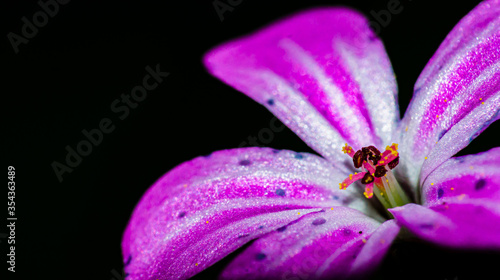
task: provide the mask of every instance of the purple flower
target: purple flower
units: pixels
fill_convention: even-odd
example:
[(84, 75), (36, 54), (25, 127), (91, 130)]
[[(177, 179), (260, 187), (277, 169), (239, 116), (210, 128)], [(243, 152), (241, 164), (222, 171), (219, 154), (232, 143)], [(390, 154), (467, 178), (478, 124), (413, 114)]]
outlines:
[(221, 275), (222, 279), (285, 279), (348, 278), (366, 275), (378, 266), (395, 238), (406, 238), (400, 231), (401, 226), (421, 239), (446, 247), (500, 250), (500, 147), (475, 155), (452, 157), (500, 116), (500, 0), (483, 1), (453, 29), (431, 59), (416, 82), (413, 98), (403, 119), (399, 120), (396, 82), (382, 43), (370, 29), (367, 20), (357, 12), (344, 8), (324, 8), (307, 11), (276, 23), (250, 36), (219, 46), (206, 55), (204, 62), (212, 74), (265, 106), (321, 156), (262, 148), (246, 148), (221, 151), (183, 163), (167, 173), (148, 190), (135, 209), (123, 237), (122, 246), (127, 279), (186, 279), (205, 269), (250, 241), (256, 240), (227, 266)]

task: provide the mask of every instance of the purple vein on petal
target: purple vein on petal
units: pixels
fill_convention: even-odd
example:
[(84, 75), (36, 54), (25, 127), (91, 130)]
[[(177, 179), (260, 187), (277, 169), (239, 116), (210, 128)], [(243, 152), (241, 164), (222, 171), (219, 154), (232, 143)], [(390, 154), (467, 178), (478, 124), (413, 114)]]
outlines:
[[(352, 143), (352, 146), (361, 146), (357, 138), (363, 135), (367, 142), (375, 143), (376, 139), (373, 139), (373, 127), (369, 118), (365, 103), (359, 89), (359, 85), (355, 84), (350, 75), (343, 67), (341, 58), (328, 53), (324, 56), (319, 56), (319, 58), (315, 58), (296, 43), (288, 39), (283, 39), (279, 44), (289, 58), (290, 63), (289, 67), (293, 70), (288, 78), (296, 84), (296, 88), (323, 116), (340, 134), (347, 142)], [(364, 131), (364, 127), (369, 128), (369, 133), (362, 135), (354, 135), (352, 131)], [(342, 129), (345, 125), (350, 126), (351, 130)], [(289, 71), (286, 71), (278, 74), (286, 76)], [(358, 119), (352, 118), (353, 115), (362, 116)]]
[[(481, 43), (470, 50), (467, 55), (449, 70), (444, 76), (439, 76), (447, 82), (440, 84), (431, 98), (430, 103), (422, 117), (422, 121), (416, 137), (420, 139), (425, 139), (429, 137), (434, 130), (429, 128), (439, 126), (440, 129), (447, 130), (454, 124), (458, 122), (473, 108), (480, 105), (493, 95), (497, 94), (500, 84), (499, 76), (500, 62), (500, 31), (490, 39)], [(416, 148), (420, 150), (423, 148), (418, 145), (425, 145), (424, 141), (420, 141), (416, 143)], [(458, 108), (452, 105), (457, 103), (461, 105)], [(451, 107), (455, 107), (451, 110), (447, 109)]]

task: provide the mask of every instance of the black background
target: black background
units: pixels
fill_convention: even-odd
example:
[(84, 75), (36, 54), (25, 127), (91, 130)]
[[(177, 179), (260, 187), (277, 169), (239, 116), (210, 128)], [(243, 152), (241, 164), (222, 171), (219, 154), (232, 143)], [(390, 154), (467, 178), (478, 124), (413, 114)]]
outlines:
[[(2, 3), (2, 85), (3, 107), (6, 112), (4, 130), (6, 166), (11, 165), (16, 167), (16, 214), (18, 218), (16, 230), (16, 275), (18, 279), (116, 279), (122, 268), (120, 244), (121, 236), (133, 208), (147, 188), (164, 173), (184, 161), (217, 150), (237, 147), (250, 136), (257, 136), (260, 130), (268, 127), (273, 116), (263, 107), (209, 75), (201, 64), (201, 55), (217, 44), (248, 33), (286, 15), (310, 7), (341, 4), (360, 10), (373, 20), (370, 11), (386, 10), (388, 1), (256, 1), (244, 0), (230, 12), (224, 12), (222, 22), (210, 1), (73, 1), (60, 6), (59, 12), (27, 43), (19, 45), (19, 53), (15, 54), (6, 36), (10, 31), (21, 35), (22, 17), (30, 19), (40, 8), (35, 1), (11, 1)], [(479, 1), (420, 1), (400, 0), (404, 11), (393, 16), (388, 26), (382, 28), (379, 34), (383, 40), (397, 76), (401, 112), (405, 111), (418, 75), (446, 35)], [(382, 279), (472, 279), (497, 276), (498, 254), (442, 250), (421, 242), (394, 245), (376, 277)], [(97, 128), (102, 118), (111, 118), (116, 127), (72, 172), (63, 175), (63, 181), (59, 182), (51, 166), (52, 161), (65, 162), (65, 146), (75, 147), (84, 137), (80, 130)], [(113, 101), (143, 81), (146, 65), (157, 65), (171, 74), (123, 121), (109, 109)], [(275, 134), (271, 142), (264, 145), (274, 148), (313, 152), (287, 129)], [(460, 154), (476, 153), (495, 146), (495, 134), (499, 127), (497, 121)], [(196, 277), (209, 280), (223, 266), (224, 261)], [(1, 240), (2, 273), (6, 272), (6, 238)], [(2, 225), (0, 232), (5, 234), (6, 228)]]

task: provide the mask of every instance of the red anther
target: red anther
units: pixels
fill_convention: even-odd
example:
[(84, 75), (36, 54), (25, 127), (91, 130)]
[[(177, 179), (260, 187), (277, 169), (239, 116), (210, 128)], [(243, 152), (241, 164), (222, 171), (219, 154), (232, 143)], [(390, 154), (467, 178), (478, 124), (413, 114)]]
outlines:
[(360, 168), (362, 165), (365, 159), (365, 155), (363, 151), (362, 150), (358, 150), (354, 155), (353, 157), (353, 161), (354, 165), (356, 168)]
[(399, 163), (399, 157), (398, 155), (395, 159), (390, 162), (389, 163), (388, 165), (390, 169), (394, 169)]
[(367, 146), (369, 147), (364, 147), (362, 148), (363, 152), (368, 158), (370, 160), (373, 162), (373, 165), (377, 165), (378, 162), (381, 158), (381, 154), (379, 150), (376, 147), (372, 146)]
[(376, 177), (382, 177), (387, 173), (387, 169), (383, 166), (377, 166), (375, 170), (374, 175)]
[(372, 183), (375, 179), (371, 174), (367, 172), (361, 180), (361, 183), (367, 185), (365, 184), (369, 184)]

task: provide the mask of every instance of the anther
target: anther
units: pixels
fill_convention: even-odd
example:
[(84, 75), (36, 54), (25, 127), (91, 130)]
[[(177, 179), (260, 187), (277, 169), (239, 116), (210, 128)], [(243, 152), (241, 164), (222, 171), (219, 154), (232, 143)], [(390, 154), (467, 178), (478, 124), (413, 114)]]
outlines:
[(370, 160), (373, 162), (373, 165), (377, 165), (378, 162), (381, 158), (381, 154), (379, 150), (376, 147), (372, 146), (367, 146), (369, 147), (364, 147), (362, 148), (363, 152), (368, 158)]
[(373, 176), (368, 172), (367, 172), (361, 180), (362, 185), (363, 184), (367, 184), (371, 183), (375, 180)]
[(366, 156), (362, 150), (358, 150), (354, 155), (353, 157), (353, 161), (354, 165), (356, 168), (360, 168), (362, 165), (364, 161)]
[(374, 176), (380, 178), (378, 177), (382, 177), (387, 173), (387, 169), (383, 166), (377, 166), (375, 171)]
[(388, 163), (388, 165), (390, 169), (394, 169), (399, 163), (399, 157), (398, 155), (395, 159)]

